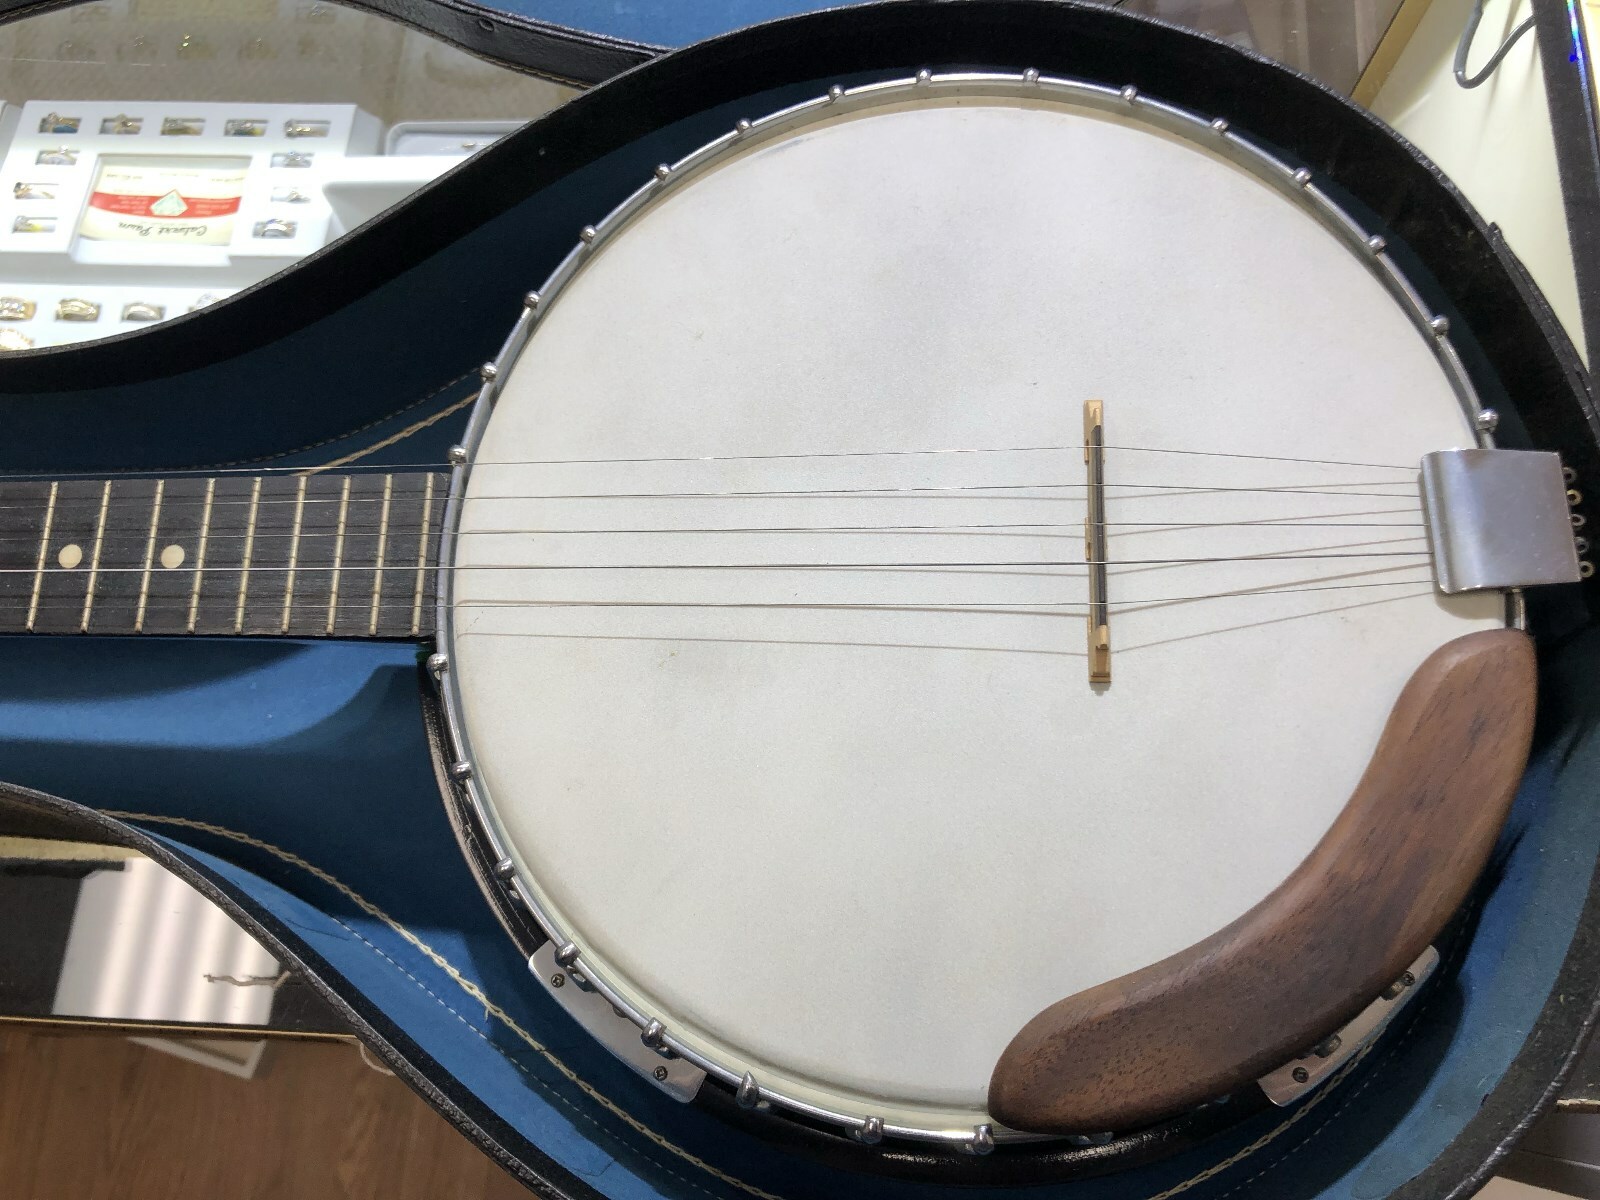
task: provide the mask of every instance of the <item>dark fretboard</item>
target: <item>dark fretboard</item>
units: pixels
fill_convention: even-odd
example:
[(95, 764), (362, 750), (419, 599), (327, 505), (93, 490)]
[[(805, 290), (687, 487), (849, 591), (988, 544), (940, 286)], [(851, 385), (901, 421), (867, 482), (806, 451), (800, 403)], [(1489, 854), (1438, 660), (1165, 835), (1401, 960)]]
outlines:
[(238, 474), (97, 480), (0, 479), (0, 633), (409, 637), (432, 632), (437, 544), (446, 486), (442, 473), (366, 471), (358, 474)]

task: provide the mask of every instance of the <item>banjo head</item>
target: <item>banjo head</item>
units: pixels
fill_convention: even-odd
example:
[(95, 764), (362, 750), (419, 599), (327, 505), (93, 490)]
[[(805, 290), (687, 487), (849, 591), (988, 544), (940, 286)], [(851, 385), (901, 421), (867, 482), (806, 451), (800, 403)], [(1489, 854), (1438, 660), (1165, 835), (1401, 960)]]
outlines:
[[(1236, 132), (1141, 97), (1062, 80), (964, 75), (874, 84), (770, 116), (669, 167), (583, 239), (512, 334), (476, 417), (458, 482), (440, 627), (450, 660), (446, 705), (494, 846), (544, 929), (602, 994), (689, 1061), (786, 1109), (849, 1126), (954, 1143), (984, 1137), (988, 1075), (1013, 1033), (1050, 1002), (1182, 951), (1252, 908), (1301, 862), (1347, 802), (1404, 680), (1442, 642), (1507, 620), (1502, 596), (1437, 594), (1414, 477), (1422, 453), (1478, 443), (1476, 400), (1449, 344), (1381, 248), (1310, 180)], [(1112, 683), (1088, 681), (1083, 404), (1102, 400)]]

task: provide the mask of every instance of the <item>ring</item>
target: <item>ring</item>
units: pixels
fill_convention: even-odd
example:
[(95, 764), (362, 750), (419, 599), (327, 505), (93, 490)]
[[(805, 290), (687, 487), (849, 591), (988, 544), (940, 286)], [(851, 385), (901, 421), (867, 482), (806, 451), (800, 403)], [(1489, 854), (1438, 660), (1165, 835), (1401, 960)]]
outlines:
[(328, 122), (322, 121), (303, 121), (287, 120), (284, 126), (285, 136), (290, 138), (323, 137), (327, 136), (329, 128)]
[(263, 120), (257, 119), (230, 119), (225, 122), (224, 131), (225, 136), (242, 137), (261, 137), (265, 135), (267, 123)]
[(139, 133), (142, 128), (143, 119), (125, 114), (119, 114), (102, 122), (102, 133), (107, 133), (115, 135), (130, 135)]
[(272, 155), (271, 163), (272, 167), (302, 168), (309, 167), (312, 162), (312, 154), (303, 152), (292, 151)]
[(297, 222), (289, 221), (279, 218), (271, 218), (257, 223), (254, 229), (254, 236), (258, 238), (277, 239), (293, 238), (297, 229)]
[(78, 132), (81, 124), (81, 117), (64, 117), (54, 112), (50, 112), (41, 119), (39, 125), (39, 132), (49, 134), (69, 134)]
[(160, 131), (163, 136), (198, 136), (203, 133), (204, 125), (204, 120), (199, 118), (164, 118)]
[(165, 306), (144, 302), (136, 301), (126, 304), (122, 310), (121, 319), (125, 321), (136, 321), (145, 322), (162, 320), (165, 316)]
[(18, 182), (13, 185), (13, 195), (15, 200), (48, 200), (55, 199), (55, 193), (41, 184)]
[(12, 329), (0, 329), (0, 352), (23, 350), (30, 348), (34, 345), (34, 340), (18, 330)]
[(78, 151), (64, 146), (54, 150), (41, 150), (36, 157), (36, 163), (42, 165), (75, 165), (78, 157)]
[(101, 307), (98, 303), (78, 298), (68, 298), (60, 301), (56, 307), (55, 314), (56, 320), (82, 322), (93, 322), (99, 319)]
[(54, 217), (35, 217), (19, 216), (13, 221), (12, 232), (17, 233), (49, 233), (55, 231), (56, 221)]
[(35, 315), (36, 309), (35, 302), (17, 297), (0, 297), (0, 320), (9, 321), (19, 321), (31, 319)]

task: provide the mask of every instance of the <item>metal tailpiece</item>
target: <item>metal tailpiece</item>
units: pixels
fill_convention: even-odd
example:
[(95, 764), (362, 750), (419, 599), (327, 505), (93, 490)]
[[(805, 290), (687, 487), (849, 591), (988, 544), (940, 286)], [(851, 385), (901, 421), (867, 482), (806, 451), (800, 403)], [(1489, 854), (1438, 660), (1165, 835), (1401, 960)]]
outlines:
[(1559, 456), (1550, 452), (1495, 449), (1463, 449), (1426, 453), (1421, 464), (1421, 493), (1438, 588), (1445, 594), (1577, 582), (1580, 577), (1568, 497)]

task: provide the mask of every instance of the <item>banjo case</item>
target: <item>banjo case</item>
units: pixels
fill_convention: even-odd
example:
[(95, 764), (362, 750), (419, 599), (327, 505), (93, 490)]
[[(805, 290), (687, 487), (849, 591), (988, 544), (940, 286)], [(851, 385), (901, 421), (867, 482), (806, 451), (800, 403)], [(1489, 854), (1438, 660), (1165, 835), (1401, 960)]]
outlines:
[[(461, 813), (437, 769), (437, 722), (416, 643), (6, 637), (0, 657), (0, 829), (101, 839), (140, 848), (208, 894), (329, 999), (371, 1048), (445, 1116), (539, 1194), (566, 1197), (1002, 1197), (1025, 1185), (1040, 1198), (1362, 1200), (1469, 1195), (1554, 1095), (1594, 1021), (1600, 990), (1600, 738), (1600, 633), (1593, 620), (1600, 578), (1541, 595), (1532, 618), (1540, 655), (1539, 723), (1526, 776), (1488, 871), (1440, 944), (1442, 968), (1379, 1043), (1336, 1083), (1281, 1109), (1238, 1102), (1098, 1146), (1049, 1146), (976, 1158), (867, 1147), (754, 1115), (742, 1119), (675, 1102), (615, 1062), (528, 978), (525, 959), (461, 853)], [(267, 283), (138, 335), (0, 358), (0, 466), (9, 471), (84, 472), (320, 464), (365, 450), (367, 463), (439, 462), (461, 432), (478, 365), (494, 355), (527, 290), (561, 260), (579, 228), (615, 206), (652, 168), (712, 139), (735, 121), (845, 84), (925, 67), (1040, 71), (1139, 90), (1231, 121), (1311, 169), (1385, 237), (1435, 310), (1448, 316), (1478, 390), (1500, 413), (1503, 444), (1558, 449), (1583, 482), (1600, 480), (1596, 417), (1579, 357), (1503, 240), (1426, 159), (1359, 107), (1285, 68), (1213, 40), (1099, 7), (1020, 0), (905, 1), (788, 17), (653, 58), (497, 143), (372, 223)], [(492, 51), (545, 72), (555, 50), (594, 52), (579, 78), (646, 56), (620, 39), (576, 38), (500, 13)], [(471, 6), (407, 4), (391, 13), (484, 50)]]

